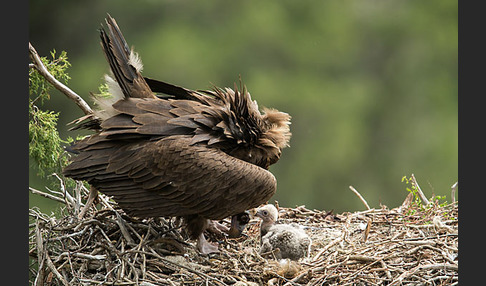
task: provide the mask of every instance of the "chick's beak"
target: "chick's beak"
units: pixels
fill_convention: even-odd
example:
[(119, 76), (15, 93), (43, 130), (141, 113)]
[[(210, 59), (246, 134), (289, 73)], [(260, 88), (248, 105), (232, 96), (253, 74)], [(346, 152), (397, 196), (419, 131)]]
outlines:
[(263, 215), (262, 210), (258, 209), (256, 213), (255, 212), (255, 216), (259, 217), (263, 219)]

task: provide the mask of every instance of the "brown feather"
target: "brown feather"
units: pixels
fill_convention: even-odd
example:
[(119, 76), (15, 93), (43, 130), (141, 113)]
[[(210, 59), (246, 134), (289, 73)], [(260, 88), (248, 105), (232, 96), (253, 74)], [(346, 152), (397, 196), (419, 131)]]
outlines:
[(106, 58), (109, 63), (114, 76), (122, 91), (126, 98), (130, 97), (147, 98), (156, 98), (145, 80), (135, 66), (130, 63), (131, 52), (116, 22), (112, 17), (108, 15), (106, 22), (109, 32), (109, 36), (102, 27), (100, 30), (101, 45), (105, 54)]
[[(261, 168), (230, 156), (218, 150), (199, 146), (190, 146), (191, 137), (172, 136), (158, 141), (141, 144), (129, 144), (119, 148), (115, 145), (110, 148), (87, 151), (94, 159), (90, 160), (75, 161), (64, 170), (65, 174), (76, 179), (86, 180), (101, 192), (108, 191), (121, 206), (129, 204), (118, 193), (109, 191), (115, 185), (117, 190), (137, 188), (141, 200), (145, 201), (149, 197), (155, 199), (159, 197), (165, 199), (164, 189), (158, 187), (167, 184), (176, 186), (183, 200), (174, 200), (166, 202), (167, 207), (158, 211), (156, 216), (181, 216), (191, 214), (197, 214), (212, 219), (221, 219), (257, 206), (261, 203), (267, 201), (274, 193), (276, 189), (276, 181), (271, 173)], [(88, 172), (80, 174), (72, 171), (83, 169), (93, 165), (99, 165), (105, 163), (105, 174), (116, 174), (119, 180), (113, 179), (108, 181), (100, 180), (99, 175)], [(133, 175), (130, 170), (138, 167), (143, 163), (150, 172), (145, 172), (145, 176), (141, 177)], [(193, 204), (199, 201), (204, 205), (219, 206), (205, 209), (194, 208)], [(139, 205), (136, 210), (131, 206), (126, 210), (136, 215), (145, 209)]]

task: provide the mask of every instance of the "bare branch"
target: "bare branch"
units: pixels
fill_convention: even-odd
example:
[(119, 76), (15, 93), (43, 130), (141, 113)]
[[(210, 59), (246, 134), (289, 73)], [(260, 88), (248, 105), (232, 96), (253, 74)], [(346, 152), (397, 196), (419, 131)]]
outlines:
[(369, 211), (371, 209), (366, 201), (361, 195), (353, 186), (349, 186), (350, 190), (354, 192), (363, 203)]
[(37, 286), (38, 285), (43, 285), (44, 276), (45, 272), (44, 267), (45, 257), (43, 242), (39, 221), (36, 221), (35, 227), (36, 237), (36, 242), (38, 257), (38, 272), (36, 276), (34, 284)]
[(59, 272), (55, 266), (51, 259), (47, 254), (46, 257), (46, 264), (47, 266), (51, 271), (59, 280), (63, 285), (68, 286), (69, 284), (66, 280)]
[(313, 262), (317, 262), (321, 255), (327, 251), (329, 249), (335, 245), (339, 243), (344, 240), (345, 236), (344, 234), (339, 236), (324, 247), (313, 257), (311, 261)]
[(49, 199), (57, 201), (63, 203), (65, 203), (63, 199), (53, 195), (40, 191), (31, 187), (29, 187), (29, 190), (31, 193), (39, 195)]
[[(49, 72), (45, 66), (42, 62), (37, 52), (31, 43), (29, 41), (29, 53), (34, 65), (33, 66), (43, 77), (57, 89), (63, 93), (77, 104), (86, 115), (93, 114), (93, 112), (89, 105), (77, 94), (68, 87), (60, 82), (53, 76)], [(30, 64), (29, 67), (33, 67)]]
[(458, 186), (458, 182), (454, 183), (451, 187), (451, 195), (452, 203), (455, 203), (456, 202), (455, 198), (455, 194)]

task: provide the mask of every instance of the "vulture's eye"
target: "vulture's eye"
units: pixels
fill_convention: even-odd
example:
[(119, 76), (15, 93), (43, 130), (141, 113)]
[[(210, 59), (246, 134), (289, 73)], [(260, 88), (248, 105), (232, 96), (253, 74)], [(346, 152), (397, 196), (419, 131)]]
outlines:
[(263, 211), (263, 215), (266, 216), (268, 215), (268, 211)]

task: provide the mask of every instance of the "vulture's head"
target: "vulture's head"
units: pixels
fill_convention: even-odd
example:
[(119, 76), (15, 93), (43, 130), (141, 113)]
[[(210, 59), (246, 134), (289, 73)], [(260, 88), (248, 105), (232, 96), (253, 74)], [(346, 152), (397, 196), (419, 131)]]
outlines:
[(225, 118), (223, 123), (219, 123), (216, 127), (222, 128), (225, 136), (229, 139), (234, 140), (239, 147), (232, 150), (231, 155), (246, 161), (268, 169), (269, 166), (275, 163), (279, 160), (283, 148), (288, 147), (291, 136), (290, 128), (291, 120), (291, 116), (284, 112), (269, 108), (263, 108), (260, 110), (256, 101), (251, 99), (251, 95), (243, 84), (238, 90), (236, 83), (234, 89), (226, 88), (215, 88), (211, 94), (217, 98), (221, 108), (220, 117)]
[(284, 112), (281, 112), (275, 109), (263, 108), (263, 113), (262, 117), (264, 124), (266, 127), (262, 135), (259, 140), (259, 144), (268, 148), (273, 149), (276, 154), (276, 158), (271, 158), (270, 165), (276, 162), (279, 158), (281, 153), (281, 149), (289, 146), (289, 141), (291, 136), (290, 127), (291, 119), (290, 115)]

